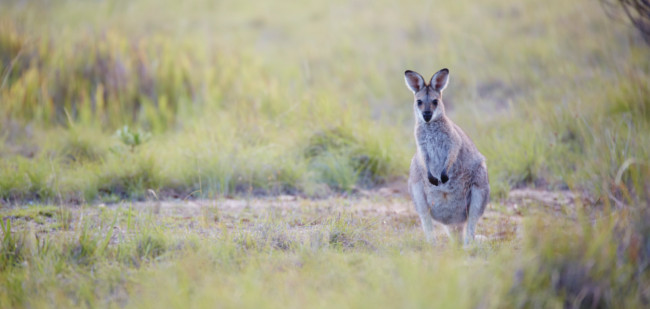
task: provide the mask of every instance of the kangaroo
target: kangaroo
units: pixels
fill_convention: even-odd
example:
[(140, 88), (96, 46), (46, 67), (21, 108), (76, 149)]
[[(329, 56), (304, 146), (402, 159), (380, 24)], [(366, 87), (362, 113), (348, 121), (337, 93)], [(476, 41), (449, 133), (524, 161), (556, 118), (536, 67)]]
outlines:
[[(417, 150), (411, 162), (408, 184), (410, 193), (421, 221), (427, 240), (434, 243), (432, 218), (446, 226), (448, 234), (466, 246), (474, 239), (477, 222), (485, 210), (489, 197), (489, 180), (484, 156), (479, 152), (470, 138), (455, 124), (445, 114), (442, 92), (447, 86), (449, 78), (449, 70), (445, 68), (435, 73), (428, 84), (419, 73), (409, 70), (405, 71), (405, 82), (414, 95), (415, 135)], [(448, 232), (451, 227), (452, 233)]]

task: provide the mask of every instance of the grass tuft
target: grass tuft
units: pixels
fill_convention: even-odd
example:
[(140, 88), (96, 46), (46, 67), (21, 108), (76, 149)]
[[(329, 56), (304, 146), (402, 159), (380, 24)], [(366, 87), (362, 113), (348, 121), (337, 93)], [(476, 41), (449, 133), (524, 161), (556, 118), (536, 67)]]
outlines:
[(162, 235), (153, 231), (149, 231), (148, 233), (144, 233), (140, 235), (137, 241), (136, 248), (136, 254), (138, 259), (154, 259), (160, 256), (165, 253), (167, 249), (167, 245), (165, 237)]
[(0, 222), (0, 226), (2, 234), (2, 240), (0, 250), (0, 271), (3, 271), (7, 269), (18, 265), (24, 261), (26, 253), (25, 241), (25, 237), (24, 233), (17, 233), (11, 229), (11, 220), (2, 219)]

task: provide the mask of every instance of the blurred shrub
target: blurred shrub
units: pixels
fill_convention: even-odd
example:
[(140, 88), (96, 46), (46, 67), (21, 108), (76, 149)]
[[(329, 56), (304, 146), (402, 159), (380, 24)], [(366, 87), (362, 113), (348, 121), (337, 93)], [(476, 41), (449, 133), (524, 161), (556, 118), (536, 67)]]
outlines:
[(83, 124), (111, 128), (126, 123), (139, 123), (157, 131), (163, 130), (174, 123), (180, 100), (193, 100), (195, 86), (190, 79), (191, 63), (187, 55), (180, 55), (170, 50), (169, 46), (157, 41), (130, 40), (112, 33), (82, 33), (80, 38), (73, 42), (65, 42), (51, 38), (35, 38), (18, 30), (13, 23), (4, 22), (0, 28), (0, 72), (4, 73), (0, 90), (0, 99), (3, 103), (0, 109), (0, 117), (33, 121), (45, 126), (78, 122)]
[(354, 131), (344, 126), (316, 132), (310, 137), (304, 150), (304, 157), (310, 161), (310, 165), (319, 173), (324, 181), (333, 188), (346, 191), (350, 190), (356, 185), (373, 185), (383, 181), (388, 174), (388, 156), (373, 142), (377, 142), (372, 136), (359, 140), (351, 133)]
[(639, 117), (641, 121), (650, 122), (650, 84), (647, 79), (649, 75), (636, 71), (630, 71), (626, 74), (628, 79), (625, 83), (621, 83), (617, 89), (609, 94), (608, 101), (610, 102), (608, 111), (617, 116), (628, 114), (634, 117)]
[(0, 199), (7, 200), (20, 200), (25, 201), (37, 199), (42, 200), (47, 200), (55, 197), (55, 180), (52, 174), (52, 165), (36, 163), (32, 160), (21, 157), (15, 157), (10, 160), (0, 160)]
[(610, 9), (617, 6), (620, 7), (632, 24), (641, 34), (646, 42), (646, 43), (650, 44), (650, 2), (646, 0), (602, 0), (606, 7), (610, 8)]
[(123, 198), (131, 198), (140, 199), (144, 197), (148, 189), (158, 190), (160, 180), (158, 175), (159, 171), (153, 158), (146, 155), (128, 155), (113, 158), (110, 162), (106, 162), (103, 166), (96, 183), (96, 187), (97, 193), (104, 195), (106, 194), (119, 196)]
[[(582, 213), (578, 222), (568, 222), (563, 226), (557, 226), (557, 220), (549, 219), (556, 223), (550, 223), (546, 218), (536, 218), (527, 229), (530, 233), (526, 237), (526, 251), (535, 253), (535, 256), (524, 257), (524, 262), (517, 274), (509, 296), (512, 302), (509, 307), (524, 308), (562, 306), (566, 308), (604, 308), (633, 307), (650, 302), (650, 292), (647, 288), (650, 284), (650, 205), (646, 202), (650, 192), (648, 185), (641, 191), (623, 185), (622, 191), (635, 193), (627, 195), (625, 208), (611, 211), (615, 208), (605, 209), (605, 216), (592, 219), (594, 208)], [(639, 177), (644, 184), (650, 181), (650, 168), (640, 170)], [(543, 233), (551, 224), (555, 227), (553, 233)]]
[(61, 140), (56, 142), (58, 145), (60, 155), (70, 162), (81, 163), (97, 162), (105, 158), (108, 152), (103, 135), (94, 132), (73, 127), (60, 134), (61, 136)]

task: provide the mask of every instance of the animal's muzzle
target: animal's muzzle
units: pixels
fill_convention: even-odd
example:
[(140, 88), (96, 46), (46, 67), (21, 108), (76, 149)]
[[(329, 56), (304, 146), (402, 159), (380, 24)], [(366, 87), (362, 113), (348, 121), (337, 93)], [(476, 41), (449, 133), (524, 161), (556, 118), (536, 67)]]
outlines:
[(422, 113), (423, 117), (423, 119), (427, 122), (429, 122), (431, 119), (433, 115), (433, 112), (429, 111), (426, 111)]

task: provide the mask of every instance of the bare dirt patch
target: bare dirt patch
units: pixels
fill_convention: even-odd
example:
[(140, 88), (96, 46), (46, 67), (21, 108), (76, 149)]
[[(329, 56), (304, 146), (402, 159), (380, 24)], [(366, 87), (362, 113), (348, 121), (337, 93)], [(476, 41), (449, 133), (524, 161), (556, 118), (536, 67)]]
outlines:
[[(149, 220), (157, 226), (168, 230), (207, 236), (216, 236), (224, 230), (247, 232), (270, 226), (281, 226), (283, 233), (298, 234), (308, 238), (312, 231), (330, 229), (334, 220), (344, 217), (385, 226), (390, 233), (420, 235), (420, 221), (405, 186), (399, 182), (378, 189), (362, 191), (352, 196), (333, 196), (323, 199), (308, 199), (292, 195), (285, 195), (270, 197), (203, 199), (193, 200), (174, 200), (133, 202), (104, 205), (94, 205), (72, 208), (64, 207), (51, 210), (54, 215), (45, 218), (36, 211), (28, 216), (20, 215), (24, 207), (2, 210), (2, 219), (11, 221), (24, 228), (47, 234), (58, 233), (66, 234), (91, 220), (103, 229), (112, 230), (112, 243), (136, 233), (133, 227), (133, 220)], [(574, 219), (576, 205), (582, 197), (569, 191), (547, 191), (535, 189), (518, 189), (511, 192), (505, 200), (492, 200), (478, 224), (477, 233), (483, 235), (487, 241), (506, 241), (520, 238), (524, 218), (535, 215), (539, 212), (550, 214), (555, 218)], [(120, 219), (114, 223), (99, 223), (114, 215), (106, 215), (104, 210), (114, 213), (120, 213)], [(446, 240), (446, 229), (438, 223), (436, 230), (437, 239)], [(66, 217), (66, 225), (57, 222)]]
[[(211, 220), (221, 221), (227, 228), (241, 228), (254, 227), (256, 222), (270, 215), (284, 217), (290, 229), (303, 229), (310, 226), (321, 225), (324, 219), (339, 214), (350, 214), (361, 217), (372, 218), (383, 224), (402, 226), (419, 229), (419, 218), (414, 209), (407, 191), (399, 183), (381, 188), (362, 192), (355, 196), (334, 196), (324, 199), (313, 200), (291, 195), (284, 195), (272, 197), (206, 199), (181, 201), (155, 201), (115, 204), (106, 207), (128, 207), (138, 211), (143, 211), (187, 221), (194, 221), (198, 218), (205, 218), (207, 214), (214, 217)], [(478, 233), (486, 236), (488, 240), (498, 240), (518, 238), (520, 234), (523, 218), (536, 212), (542, 212), (571, 219), (575, 216), (575, 204), (581, 197), (569, 191), (552, 191), (526, 188), (511, 191), (505, 200), (491, 202), (478, 225)], [(441, 225), (437, 226), (438, 237), (445, 237), (446, 231)]]

